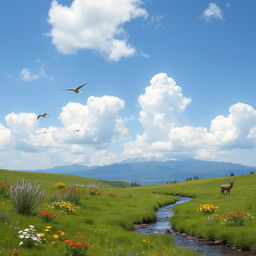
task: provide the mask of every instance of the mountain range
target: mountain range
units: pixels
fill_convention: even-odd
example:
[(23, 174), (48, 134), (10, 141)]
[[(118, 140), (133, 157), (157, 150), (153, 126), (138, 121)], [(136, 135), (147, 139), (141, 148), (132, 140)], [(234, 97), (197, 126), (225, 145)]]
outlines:
[(225, 162), (206, 161), (191, 159), (186, 159), (182, 160), (157, 161), (135, 160), (126, 160), (122, 162), (112, 164), (103, 166), (95, 166), (89, 167), (77, 164), (65, 166), (58, 166), (53, 168), (37, 170), (33, 170), (36, 172), (62, 174), (68, 174), (104, 180), (119, 180), (129, 182), (135, 182), (144, 185), (167, 183), (165, 182), (183, 181), (189, 178), (199, 177), (200, 178), (217, 177), (228, 176), (232, 173), (235, 175), (249, 174), (251, 172), (256, 172), (256, 167), (251, 167), (233, 163)]

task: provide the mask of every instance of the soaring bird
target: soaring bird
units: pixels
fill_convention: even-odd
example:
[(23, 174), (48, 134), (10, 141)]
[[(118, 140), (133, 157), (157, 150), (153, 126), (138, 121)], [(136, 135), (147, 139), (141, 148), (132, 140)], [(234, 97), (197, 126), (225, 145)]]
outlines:
[(50, 114), (45, 113), (44, 114), (40, 114), (37, 116), (37, 120), (42, 117), (45, 117)]
[(64, 89), (64, 90), (68, 91), (72, 91), (76, 93), (80, 93), (81, 92), (80, 89), (86, 85), (87, 83), (88, 85), (88, 82), (84, 84), (77, 87), (78, 88)]
[(81, 130), (77, 129), (75, 130), (73, 131), (75, 132), (79, 132)]

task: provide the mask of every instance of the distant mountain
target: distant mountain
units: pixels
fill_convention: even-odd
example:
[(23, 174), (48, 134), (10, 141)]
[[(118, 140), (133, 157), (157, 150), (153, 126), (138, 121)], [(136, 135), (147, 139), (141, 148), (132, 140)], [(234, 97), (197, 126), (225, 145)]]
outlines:
[(156, 184), (177, 181), (182, 181), (189, 177), (199, 176), (200, 178), (215, 177), (228, 176), (232, 173), (239, 175), (247, 174), (251, 171), (256, 171), (256, 167), (250, 167), (232, 163), (208, 161), (189, 159), (185, 160), (174, 160), (161, 162), (155, 161), (144, 162), (126, 163), (122, 162), (100, 167), (85, 172), (77, 171), (69, 174), (104, 180), (121, 180), (129, 182), (136, 182), (143, 185), (150, 184)]
[(63, 174), (68, 174), (103, 180), (117, 180), (129, 182), (136, 182), (143, 185), (152, 184), (157, 184), (176, 181), (182, 181), (189, 177), (199, 176), (200, 178), (215, 177), (228, 176), (232, 173), (239, 175), (247, 174), (252, 171), (256, 172), (256, 167), (251, 167), (238, 164), (223, 162), (205, 161), (192, 159), (178, 160), (162, 161), (164, 162), (154, 161), (145, 161), (145, 159), (131, 159), (105, 166), (97, 166), (89, 167), (81, 165), (60, 166), (48, 169), (36, 170), (36, 172)]
[(88, 167), (83, 165), (75, 164), (71, 164), (73, 165), (62, 166), (52, 167), (54, 168), (43, 169), (35, 170), (35, 172), (45, 173), (58, 174), (68, 174), (74, 172), (85, 172), (92, 169), (97, 168), (97, 166), (93, 167)]

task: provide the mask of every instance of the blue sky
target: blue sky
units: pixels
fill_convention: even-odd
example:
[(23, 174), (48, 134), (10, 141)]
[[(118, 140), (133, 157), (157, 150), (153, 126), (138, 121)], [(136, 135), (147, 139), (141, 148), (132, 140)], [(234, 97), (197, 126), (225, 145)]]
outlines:
[[(6, 1), (1, 4), (0, 15), (1, 44), (0, 51), (0, 168), (23, 169), (47, 168), (51, 166), (78, 163), (89, 165), (102, 165), (130, 158), (178, 159), (186, 157), (209, 160), (236, 162), (256, 166), (255, 153), (256, 139), (255, 72), (256, 64), (255, 1), (229, 0), (214, 1), (162, 0), (98, 0), (29, 1)], [(68, 88), (73, 88), (85, 82), (89, 84), (78, 94), (62, 90)], [(50, 116), (36, 120), (37, 115), (48, 112)]]

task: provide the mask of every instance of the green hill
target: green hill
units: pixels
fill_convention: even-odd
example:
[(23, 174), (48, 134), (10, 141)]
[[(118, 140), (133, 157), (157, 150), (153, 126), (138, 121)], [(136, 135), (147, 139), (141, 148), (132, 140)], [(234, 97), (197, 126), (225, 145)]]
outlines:
[[(0, 240), (0, 255), (11, 255), (15, 247), (21, 256), (42, 256), (48, 254), (56, 256), (64, 256), (65, 246), (62, 240), (71, 239), (75, 236), (81, 237), (89, 244), (88, 255), (93, 256), (115, 256), (119, 255), (126, 256), (130, 254), (140, 256), (144, 255), (151, 256), (182, 256), (197, 255), (196, 253), (183, 249), (175, 247), (172, 237), (168, 234), (143, 236), (132, 231), (134, 223), (149, 222), (155, 219), (155, 210), (161, 205), (173, 202), (177, 199), (169, 194), (195, 196), (193, 200), (188, 203), (175, 207), (176, 214), (171, 221), (177, 230), (184, 231), (194, 235), (211, 239), (217, 239), (225, 243), (233, 244), (245, 249), (251, 249), (256, 250), (256, 218), (247, 218), (243, 226), (233, 226), (220, 223), (221, 218), (231, 212), (241, 211), (252, 216), (256, 217), (256, 174), (237, 177), (230, 196), (220, 196), (220, 185), (227, 182), (227, 178), (216, 178), (204, 179), (172, 184), (123, 188), (114, 187), (102, 181), (75, 176), (63, 175), (19, 172), (0, 170), (0, 184), (6, 175), (8, 184), (15, 184), (16, 180), (24, 179), (31, 182), (38, 182), (46, 192), (46, 198), (32, 215), (22, 215), (15, 212), (10, 199), (6, 198), (0, 198), (0, 228), (2, 236)], [(85, 193), (75, 213), (71, 215), (65, 214), (58, 210), (52, 209), (58, 216), (51, 222), (45, 223), (37, 216), (38, 212), (44, 210), (55, 201), (59, 199), (59, 190), (53, 185), (58, 182), (63, 182), (67, 184), (79, 186)], [(29, 225), (34, 225), (37, 233), (43, 233), (47, 239), (37, 247), (31, 248), (23, 248), (18, 245), (20, 241), (18, 234), (19, 229), (25, 229)], [(197, 210), (199, 206), (206, 203), (213, 204), (219, 207), (218, 216), (200, 214)], [(87, 184), (94, 184), (99, 187), (100, 195), (91, 195), (87, 190)], [(47, 226), (51, 226), (50, 231), (45, 231)], [(66, 233), (62, 236), (55, 236)]]

